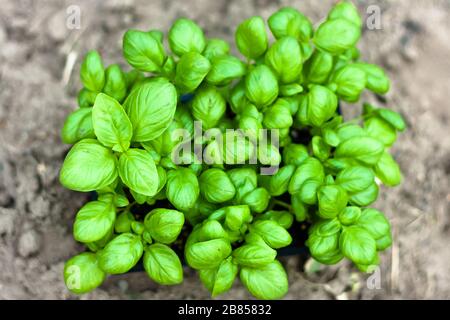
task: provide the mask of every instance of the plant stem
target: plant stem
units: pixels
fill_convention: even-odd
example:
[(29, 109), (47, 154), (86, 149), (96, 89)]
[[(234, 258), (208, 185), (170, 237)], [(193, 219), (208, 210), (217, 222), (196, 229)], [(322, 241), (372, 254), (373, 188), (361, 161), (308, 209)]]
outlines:
[(280, 200), (276, 199), (274, 199), (273, 202), (275, 204), (283, 207), (289, 210), (290, 212), (292, 208), (291, 205), (288, 204)]

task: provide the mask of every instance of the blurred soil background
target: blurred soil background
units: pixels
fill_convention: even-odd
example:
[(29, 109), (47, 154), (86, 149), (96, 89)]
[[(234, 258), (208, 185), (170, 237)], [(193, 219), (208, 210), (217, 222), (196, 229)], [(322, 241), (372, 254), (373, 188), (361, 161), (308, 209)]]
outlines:
[[(150, 0), (97, 1), (85, 0), (1, 0), (0, 25), (0, 299), (207, 299), (209, 295), (192, 270), (185, 269), (185, 281), (181, 286), (163, 287), (155, 284), (142, 273), (110, 277), (98, 290), (81, 297), (69, 294), (62, 280), (63, 262), (83, 248), (72, 239), (72, 224), (76, 211), (87, 199), (86, 195), (64, 189), (58, 182), (58, 173), (68, 146), (61, 142), (59, 134), (65, 118), (76, 106), (76, 94), (80, 88), (79, 73), (80, 62), (87, 49), (99, 49), (107, 64), (118, 62), (125, 66), (121, 48), (121, 36), (128, 28), (168, 30), (174, 19), (184, 16), (194, 19), (205, 29), (207, 36), (225, 38), (234, 46), (233, 35), (238, 22), (253, 15), (268, 17), (281, 6), (290, 5), (300, 10), (318, 24), (325, 16), (334, 1), (294, 0), (285, 1), (255, 0), (186, 0), (182, 1)], [(369, 280), (345, 261), (334, 267), (319, 266), (295, 256), (281, 259), (288, 270), (290, 286), (286, 299), (415, 299), (450, 299), (450, 191), (449, 187), (450, 175), (450, 1), (401, 0), (397, 1), (354, 1), (366, 20), (369, 6), (374, 5), (381, 10), (381, 29), (371, 31), (366, 27), (359, 45), (364, 60), (382, 65), (392, 80), (391, 92), (381, 101), (370, 94), (364, 94), (364, 99), (400, 112), (406, 119), (408, 127), (392, 150), (404, 173), (404, 184), (394, 189), (383, 188), (375, 207), (383, 211), (391, 218), (394, 236), (394, 246), (381, 255), (380, 284)], [(67, 27), (67, 8), (72, 5), (79, 6), (81, 15), (81, 28), (72, 30)], [(226, 299), (246, 299), (251, 297), (237, 280), (233, 289), (222, 297)], [(360, 104), (343, 108), (346, 115), (359, 113)]]

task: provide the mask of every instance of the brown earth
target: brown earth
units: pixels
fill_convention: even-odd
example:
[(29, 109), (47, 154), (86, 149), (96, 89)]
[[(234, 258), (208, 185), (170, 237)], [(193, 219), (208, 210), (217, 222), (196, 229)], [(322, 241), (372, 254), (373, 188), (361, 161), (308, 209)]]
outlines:
[[(63, 261), (83, 249), (72, 239), (71, 228), (75, 213), (86, 199), (86, 195), (66, 190), (58, 184), (58, 174), (67, 146), (60, 141), (59, 133), (67, 113), (76, 108), (76, 94), (80, 86), (78, 75), (81, 56), (89, 49), (101, 50), (107, 64), (119, 61), (124, 63), (121, 53), (121, 36), (127, 28), (159, 28), (166, 31), (176, 17), (186, 16), (199, 22), (209, 37), (223, 37), (232, 43), (234, 29), (241, 20), (252, 15), (268, 16), (282, 5), (293, 5), (318, 22), (325, 16), (333, 1), (206, 0), (160, 1), (129, 0), (123, 1), (62, 1), (2, 0), (0, 15), (0, 299), (60, 299), (79, 298), (67, 292), (62, 279)], [(345, 262), (333, 267), (319, 267), (308, 261), (303, 271), (303, 263), (296, 257), (282, 259), (289, 272), (290, 290), (285, 299), (397, 299), (450, 298), (450, 252), (448, 245), (450, 238), (449, 202), (450, 150), (449, 124), (450, 120), (449, 92), (450, 86), (450, 5), (448, 1), (403, 0), (399, 1), (356, 1), (363, 15), (369, 5), (377, 5), (381, 10), (382, 30), (365, 30), (359, 46), (365, 60), (383, 65), (392, 80), (392, 88), (384, 103), (367, 94), (364, 98), (400, 112), (408, 122), (408, 131), (401, 136), (392, 151), (404, 173), (404, 184), (394, 189), (383, 189), (376, 205), (392, 219), (394, 242), (392, 249), (383, 254), (380, 271), (381, 287), (376, 289), (366, 283), (367, 276), (361, 274)], [(174, 287), (162, 287), (151, 282), (144, 273), (110, 277), (103, 286), (81, 299), (202, 299), (210, 297), (194, 273), (186, 268), (184, 284)], [(81, 8), (81, 30), (71, 30), (66, 27), (67, 7), (74, 4)], [(250, 297), (244, 288), (236, 283), (233, 289), (222, 298), (245, 299)], [(356, 114), (357, 106), (345, 106), (345, 114)]]

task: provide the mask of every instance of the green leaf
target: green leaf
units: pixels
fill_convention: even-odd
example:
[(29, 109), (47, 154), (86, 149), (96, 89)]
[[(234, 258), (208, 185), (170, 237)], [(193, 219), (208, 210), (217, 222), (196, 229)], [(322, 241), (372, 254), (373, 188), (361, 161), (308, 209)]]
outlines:
[(186, 211), (194, 207), (199, 195), (199, 185), (197, 177), (192, 170), (185, 168), (177, 168), (179, 169), (169, 171), (168, 176), (166, 190), (166, 194), (169, 201), (173, 204), (175, 208), (182, 211)]
[(257, 234), (255, 233), (250, 232), (245, 235), (245, 243), (248, 244), (253, 244), (263, 246), (267, 246), (266, 242)]
[(83, 139), (91, 138), (95, 138), (95, 135), (92, 123), (92, 108), (87, 107), (78, 109), (71, 113), (66, 119), (63, 128), (61, 132), (61, 136), (64, 143), (69, 144), (73, 144)]
[(279, 165), (281, 162), (281, 155), (277, 146), (269, 143), (265, 144), (259, 144), (257, 150), (258, 154), (257, 154), (259, 162), (263, 165), (275, 167)]
[(325, 142), (323, 138), (319, 136), (314, 136), (311, 142), (313, 153), (315, 157), (322, 161), (326, 160), (330, 155), (330, 148)]
[(146, 32), (130, 29), (124, 34), (123, 41), (123, 55), (129, 64), (136, 69), (146, 72), (159, 72), (163, 65), (165, 58), (165, 54), (162, 42), (155, 38), (150, 32)]
[(225, 202), (232, 199), (236, 192), (235, 188), (227, 174), (222, 170), (213, 168), (207, 170), (202, 173), (199, 179), (200, 191), (202, 195), (208, 202), (215, 203), (220, 203)]
[(255, 120), (262, 121), (263, 119), (263, 115), (257, 107), (248, 100), (246, 100), (242, 110), (238, 110), (237, 113), (239, 113), (239, 116), (244, 117), (251, 117), (257, 119)]
[(349, 123), (345, 123), (338, 127), (337, 132), (338, 137), (341, 142), (343, 142), (352, 138), (361, 137), (366, 137), (368, 136), (366, 131), (358, 125), (356, 125)]
[(336, 94), (343, 100), (349, 102), (357, 102), (359, 99), (361, 94), (365, 87), (366, 83), (366, 73), (360, 68), (356, 65), (350, 64), (341, 68), (335, 73), (331, 76), (330, 82), (336, 86)]
[(130, 188), (130, 193), (131, 193), (134, 200), (139, 204), (144, 204), (147, 200), (148, 196), (141, 194), (131, 189)]
[(337, 3), (336, 3), (332, 9), (329, 13), (327, 19), (331, 20), (336, 19), (345, 19), (354, 24), (360, 28), (362, 27), (362, 20), (355, 6), (349, 1), (341, 1)]
[(363, 207), (372, 204), (377, 199), (378, 195), (379, 189), (376, 183), (374, 182), (367, 188), (362, 191), (359, 192), (351, 195), (349, 202), (355, 205)]
[(384, 151), (380, 159), (374, 168), (375, 173), (378, 178), (387, 186), (395, 186), (399, 185), (402, 181), (402, 176), (399, 165), (397, 163), (390, 154), (386, 151)]
[(96, 255), (92, 253), (85, 252), (73, 257), (66, 262), (64, 268), (64, 280), (67, 287), (71, 292), (78, 294), (86, 293), (91, 291), (102, 284), (106, 276), (105, 272), (98, 267)]
[(325, 82), (328, 78), (333, 68), (333, 56), (329, 53), (317, 50), (313, 54), (311, 58), (306, 63), (304, 69), (304, 73), (307, 80), (312, 83), (321, 84)]
[(176, 69), (176, 63), (173, 57), (171, 56), (169, 56), (163, 64), (161, 74), (167, 78), (172, 80), (173, 78), (174, 80)]
[(290, 164), (297, 166), (301, 165), (304, 161), (308, 159), (309, 155), (307, 148), (304, 145), (300, 144), (290, 144), (284, 148), (283, 151), (283, 162), (287, 165), (292, 165)]
[(236, 57), (229, 55), (221, 55), (210, 58), (211, 64), (211, 69), (205, 78), (207, 82), (213, 85), (222, 86), (230, 84), (232, 80), (239, 78), (245, 75), (246, 71), (246, 67), (244, 63)]
[(310, 205), (315, 205), (317, 202), (317, 191), (321, 186), (323, 183), (322, 181), (318, 181), (313, 178), (305, 181), (301, 186), (298, 193), (299, 195), (300, 200), (304, 203)]
[[(279, 91), (280, 91), (279, 95), (285, 98), (290, 97), (294, 97), (298, 94), (304, 91), (303, 87), (299, 84), (295, 83), (290, 83), (292, 84), (287, 84), (280, 86)], [(290, 111), (291, 109), (291, 114), (295, 114), (296, 113), (298, 109), (292, 109), (292, 106), (298, 106), (298, 103), (294, 104), (289, 103)], [(292, 110), (296, 110), (293, 113)], [(294, 101), (296, 100), (291, 100)]]
[(252, 102), (259, 108), (265, 107), (269, 105), (277, 98), (278, 94), (278, 83), (276, 78), (274, 74), (270, 69), (270, 68), (264, 65), (259, 65), (251, 70), (247, 75), (245, 79), (245, 93), (248, 99)]
[(223, 238), (221, 239), (228, 239), (228, 237), (227, 233), (221, 223), (215, 220), (208, 220), (204, 221), (199, 230), (198, 236), (198, 240), (200, 241), (204, 241)]
[(133, 132), (133, 129), (131, 123), (122, 106), (113, 98), (105, 94), (101, 93), (97, 95), (92, 112), (92, 122), (95, 133), (99, 141), (107, 147), (112, 147), (113, 151), (124, 152), (129, 148)]
[(272, 220), (285, 229), (289, 229), (292, 226), (293, 222), (293, 215), (288, 211), (280, 211), (270, 210), (259, 216), (258, 219), (263, 220)]
[(312, 35), (313, 29), (312, 24), (307, 17), (306, 17), (297, 10), (291, 7), (284, 7), (279, 10), (270, 16), (268, 20), (269, 27), (276, 40), (288, 36), (294, 37), (294, 38), (303, 42), (308, 42)]
[(370, 137), (354, 137), (346, 140), (337, 146), (335, 153), (335, 158), (351, 158), (357, 160), (366, 165), (372, 166), (376, 164), (382, 156), (384, 149), (384, 147), (382, 143), (375, 139)]
[(177, 238), (180, 233), (185, 221), (183, 213), (175, 210), (159, 208), (158, 209), (154, 209), (147, 214), (144, 221), (145, 228), (149, 231), (151, 235), (154, 240), (166, 244), (170, 244), (174, 242)]
[(114, 204), (115, 195), (113, 190), (117, 185), (118, 184), (114, 183), (113, 184), (101, 190), (98, 190), (96, 191), (98, 196), (97, 200), (102, 202), (110, 204)]
[(133, 232), (134, 233), (141, 236), (144, 233), (145, 229), (145, 228), (143, 223), (139, 221), (134, 221), (132, 222), (131, 223), (131, 228)]
[(206, 164), (211, 165), (218, 165), (220, 168), (223, 164), (223, 145), (222, 145), (217, 141), (210, 141), (206, 146), (204, 150), (203, 160), (204, 160)]
[(370, 137), (377, 139), (381, 142), (387, 147), (391, 146), (396, 140), (397, 136), (395, 128), (391, 126), (388, 122), (379, 117), (371, 117), (365, 121), (364, 124), (365, 129)]
[(224, 114), (226, 109), (226, 102), (224, 98), (220, 92), (214, 87), (207, 87), (197, 91), (194, 98), (192, 102), (192, 114), (195, 119), (201, 121), (203, 129), (206, 130), (215, 127), (218, 123)]
[(143, 246), (139, 236), (128, 233), (124, 233), (119, 235), (108, 243), (104, 249), (98, 253), (98, 264), (101, 269), (107, 273), (112, 274), (120, 274), (128, 272), (139, 260), (143, 253)]
[(304, 203), (301, 201), (299, 192), (291, 195), (291, 201), (292, 209), (296, 219), (296, 221), (301, 222), (305, 220), (307, 215), (307, 209)]
[(145, 230), (142, 235), (142, 240), (143, 238), (144, 245), (147, 244), (152, 244), (153, 242), (153, 240), (151, 236), (150, 232), (149, 232), (146, 230)]
[(401, 131), (405, 130), (406, 126), (406, 125), (401, 115), (398, 113), (389, 109), (382, 108), (378, 108), (377, 111), (378, 115), (395, 128), (396, 130)]
[(288, 246), (292, 241), (290, 234), (286, 230), (286, 229), (281, 226), (276, 222), (271, 220), (257, 221), (250, 226), (250, 230), (255, 233), (262, 237), (269, 247), (276, 249)]
[(366, 167), (360, 166), (351, 166), (339, 172), (336, 178), (336, 183), (344, 189), (351, 194), (360, 192), (368, 188), (372, 184), (374, 183), (374, 172), (370, 169)]
[(103, 90), (103, 92), (113, 98), (119, 102), (123, 101), (127, 95), (127, 84), (126, 79), (124, 74), (117, 63), (109, 66), (106, 70), (105, 75), (105, 84)]
[(331, 235), (325, 236), (321, 236), (314, 233), (309, 236), (307, 241), (308, 245), (311, 255), (315, 258), (319, 258), (323, 256), (328, 256), (336, 253), (339, 248), (339, 234), (337, 233)]
[(339, 248), (338, 250), (325, 254), (326, 255), (316, 256), (314, 258), (315, 260), (322, 264), (329, 265), (334, 265), (340, 262), (344, 257), (340, 251)]
[(335, 147), (338, 145), (339, 145), (340, 141), (339, 137), (335, 131), (328, 128), (324, 128), (322, 132), (323, 136), (323, 141), (330, 146)]
[(194, 91), (201, 83), (211, 69), (211, 65), (208, 59), (204, 57), (200, 54), (196, 52), (190, 52), (183, 55), (180, 59), (176, 67), (175, 84), (179, 90), (183, 93), (189, 93)]
[(134, 69), (124, 73), (127, 85), (127, 89), (131, 91), (137, 83), (142, 81), (146, 78), (145, 77), (144, 73), (135, 69)]
[(338, 185), (326, 185), (319, 188), (317, 196), (319, 208), (318, 215), (325, 219), (330, 219), (336, 217), (346, 206), (348, 201), (348, 197), (346, 192), (343, 188)]
[(76, 216), (73, 231), (75, 240), (86, 243), (89, 242), (93, 242), (99, 240), (105, 236), (113, 226), (116, 216), (116, 212), (112, 203), (107, 203), (99, 201), (91, 201), (84, 205), (78, 212)]
[(168, 38), (170, 47), (173, 53), (180, 57), (188, 53), (192, 52), (201, 53), (205, 48), (206, 44), (206, 40), (204, 34), (202, 30), (196, 23), (191, 20), (185, 18), (177, 19), (170, 29)]
[(351, 226), (345, 228), (342, 232), (339, 245), (343, 255), (357, 264), (364, 264), (368, 265), (373, 261), (376, 255), (376, 243), (372, 236), (364, 229), (360, 227), (356, 226)]
[(378, 266), (380, 262), (378, 253), (377, 255), (376, 253), (375, 257), (370, 264), (356, 264), (356, 266), (361, 272), (368, 273), (373, 273), (374, 271), (374, 267)]
[(238, 266), (232, 262), (232, 258), (230, 257), (221, 262), (221, 263), (218, 267), (213, 269), (209, 269), (199, 270), (200, 279), (205, 286), (211, 293), (212, 297), (215, 297), (229, 290), (232, 286), (237, 275), (238, 271)]
[(333, 55), (338, 55), (349, 49), (355, 45), (361, 36), (361, 31), (359, 27), (346, 19), (338, 18), (339, 19), (327, 20), (319, 26), (314, 35), (313, 43), (319, 48)]
[(173, 161), (179, 164), (182, 156), (180, 149), (181, 144), (187, 141), (189, 138), (185, 132), (182, 123), (175, 118), (174, 118), (166, 130), (157, 138), (151, 141), (140, 143), (145, 147), (151, 146), (156, 153), (163, 157), (168, 156)]
[(379, 211), (372, 208), (368, 208), (362, 211), (361, 215), (357, 221), (357, 225), (363, 228), (370, 233), (372, 237), (376, 240), (390, 235), (390, 223), (383, 214)]
[(156, 194), (158, 189), (159, 181), (158, 173), (153, 159), (147, 151), (139, 149), (132, 148), (120, 155), (119, 162), (119, 174), (121, 179), (127, 187), (141, 194), (148, 196), (152, 196)]
[(175, 113), (177, 102), (177, 93), (175, 87), (165, 79), (161, 78), (156, 78), (142, 85), (137, 89), (133, 90), (124, 102), (124, 107), (128, 115), (133, 127), (133, 141), (147, 141), (152, 140), (160, 136), (168, 127), (171, 123)]
[(236, 85), (232, 87), (230, 92), (229, 95), (229, 101), (231, 109), (234, 113), (241, 113), (244, 109), (250, 102), (246, 96), (245, 87), (245, 81), (246, 80), (242, 79)]
[(265, 57), (265, 63), (273, 70), (275, 74), (282, 83), (291, 83), (299, 79), (303, 66), (302, 53), (298, 42), (295, 38), (287, 36), (276, 41), (269, 49)]
[(223, 260), (229, 256), (232, 250), (231, 246), (228, 240), (222, 239), (214, 239), (208, 241), (198, 242), (191, 245), (186, 244), (185, 249), (185, 255), (188, 265), (197, 270), (212, 268), (215, 268), (219, 266)]
[(158, 193), (162, 191), (162, 189), (166, 186), (167, 180), (167, 174), (165, 170), (162, 166), (157, 166), (158, 180), (159, 181), (157, 191)]
[(259, 268), (264, 266), (274, 261), (277, 254), (275, 250), (266, 245), (254, 244), (245, 244), (234, 250), (232, 256), (233, 254), (234, 261), (240, 265), (246, 267), (255, 268)]
[(230, 51), (230, 47), (228, 43), (225, 41), (221, 39), (215, 38), (211, 39), (208, 39), (206, 43), (206, 47), (202, 53), (202, 55), (210, 60), (211, 60), (216, 57), (228, 55)]
[(183, 279), (183, 272), (181, 263), (179, 258), (171, 248), (163, 244), (153, 244), (146, 248), (143, 260), (144, 267), (149, 277), (156, 282), (163, 285), (173, 285), (182, 283)]
[(340, 232), (342, 228), (340, 221), (335, 218), (333, 219), (319, 220), (313, 224), (311, 228), (308, 230), (309, 234), (315, 234), (322, 237), (327, 237), (333, 235), (334, 235)]
[(295, 165), (288, 165), (281, 167), (274, 175), (270, 176), (269, 189), (268, 188), (270, 195), (275, 196), (279, 196), (287, 192), (290, 180), (294, 173), (296, 168)]
[(267, 49), (268, 43), (268, 38), (266, 33), (264, 21), (260, 16), (255, 16), (250, 18), (243, 21), (238, 27), (236, 31), (235, 36), (236, 45), (238, 49), (243, 55), (249, 59), (255, 59), (259, 57), (264, 54)]
[(366, 88), (378, 94), (384, 94), (388, 92), (390, 88), (390, 81), (383, 69), (376, 65), (365, 63), (359, 62), (354, 64), (364, 71), (367, 77)]
[(315, 158), (309, 158), (303, 162), (300, 166), (298, 166), (291, 179), (289, 185), (288, 190), (290, 194), (294, 194), (300, 191), (300, 189), (304, 182), (309, 179), (312, 179), (318, 182), (322, 182), (324, 178), (324, 169), (320, 161)]
[(246, 135), (255, 141), (256, 141), (257, 138), (260, 132), (259, 130), (263, 129), (262, 124), (260, 120), (249, 116), (243, 116), (239, 117), (239, 122), (238, 126), (243, 132)]
[(95, 101), (96, 95), (97, 97), (98, 92), (94, 92), (89, 90), (85, 88), (82, 88), (79, 92), (79, 93), (77, 97), (78, 104), (80, 108), (88, 108), (93, 106)]
[(223, 162), (226, 164), (242, 164), (253, 157), (255, 151), (255, 147), (253, 143), (246, 137), (242, 131), (238, 130), (227, 130), (223, 139), (223, 149), (222, 153), (223, 157)]
[(101, 145), (95, 139), (84, 139), (74, 145), (66, 157), (62, 166), (60, 173), (60, 181), (66, 188), (77, 191), (86, 192), (101, 189), (111, 184), (116, 180), (118, 173), (116, 168), (117, 160), (111, 151)]
[(260, 213), (264, 211), (268, 206), (270, 198), (270, 194), (268, 192), (265, 188), (258, 188), (248, 193), (243, 197), (242, 202), (244, 204), (248, 205), (252, 211), (256, 213)]
[(240, 278), (245, 287), (249, 290), (252, 295), (259, 299), (270, 300), (282, 298), (288, 291), (288, 281), (286, 273), (283, 267), (279, 261), (276, 260), (258, 269), (243, 267), (240, 272)]
[(276, 102), (265, 110), (264, 115), (263, 125), (268, 129), (276, 129), (287, 128), (291, 127), (293, 123), (293, 119), (290, 111), (289, 104), (286, 100), (282, 99), (277, 99)]
[[(314, 51), (315, 51), (313, 46), (310, 42), (309, 40), (305, 42), (299, 42), (302, 53), (303, 59), (304, 62), (308, 60), (312, 55)], [(301, 80), (302, 82), (304, 79), (302, 75)]]
[(386, 249), (392, 245), (392, 237), (390, 231), (388, 234), (383, 237), (376, 240), (376, 244), (378, 252)]
[(149, 30), (148, 33), (156, 40), (161, 43), (163, 43), (164, 39), (164, 33), (162, 31), (155, 29), (151, 30)]
[(81, 66), (80, 73), (81, 82), (83, 83), (84, 87), (91, 91), (96, 92), (101, 92), (104, 86), (105, 82), (105, 73), (102, 60), (98, 52), (93, 50), (88, 52), (85, 57)]
[(114, 205), (117, 207), (122, 208), (120, 207), (125, 207), (129, 205), (129, 201), (127, 197), (123, 194), (116, 194), (114, 197)]
[(297, 115), (298, 119), (302, 124), (315, 126), (318, 127), (322, 126), (325, 122), (332, 118), (336, 111), (338, 102), (335, 94), (329, 89), (325, 87), (318, 85), (311, 85), (309, 93), (302, 97), (299, 109)]
[(237, 206), (229, 206), (225, 208), (225, 226), (228, 227), (232, 231), (237, 231), (241, 228), (244, 223), (250, 222), (252, 218), (249, 206), (247, 205), (239, 205)]
[(348, 226), (356, 223), (361, 215), (361, 209), (358, 207), (354, 206), (350, 206), (345, 208), (339, 213), (338, 217), (340, 222), (344, 225)]
[(258, 177), (254, 168), (245, 167), (247, 168), (238, 168), (227, 171), (229, 177), (235, 187), (236, 191), (236, 196), (235, 198), (238, 203), (240, 203), (245, 195), (251, 191), (257, 188), (258, 181)]
[(189, 132), (190, 136), (194, 136), (194, 121), (192, 116), (190, 110), (181, 106), (178, 106), (175, 114), (175, 118), (178, 122), (182, 124), (183, 128), (184, 128)]
[(128, 211), (123, 212), (117, 216), (117, 218), (115, 222), (115, 232), (118, 233), (129, 233), (131, 230), (131, 223), (136, 220), (135, 219), (132, 213)]

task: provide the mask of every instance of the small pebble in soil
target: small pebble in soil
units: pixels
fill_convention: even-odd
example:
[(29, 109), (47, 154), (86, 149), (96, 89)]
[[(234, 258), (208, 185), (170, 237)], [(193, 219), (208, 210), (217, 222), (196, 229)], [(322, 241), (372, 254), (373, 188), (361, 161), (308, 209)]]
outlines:
[(41, 238), (37, 231), (31, 229), (24, 232), (22, 234), (19, 239), (18, 246), (18, 250), (19, 254), (23, 257), (28, 257), (33, 255), (37, 253), (40, 247)]
[(16, 211), (13, 209), (4, 208), (0, 208), (0, 236), (5, 234), (8, 235), (12, 234), (12, 233), (14, 229), (14, 218), (16, 215)]
[(47, 21), (47, 34), (55, 41), (63, 41), (67, 36), (69, 31), (70, 31), (66, 25), (66, 21), (67, 17), (66, 9), (62, 10), (60, 10), (54, 13)]
[(32, 216), (38, 218), (42, 218), (46, 216), (50, 211), (50, 202), (47, 200), (41, 195), (39, 195), (31, 205), (30, 203), (30, 209)]
[(121, 292), (125, 293), (128, 289), (129, 285), (127, 281), (125, 280), (119, 280), (117, 285)]
[(1, 45), (5, 43), (7, 40), (7, 35), (5, 30), (3, 26), (1, 24), (0, 27), (0, 43)]

